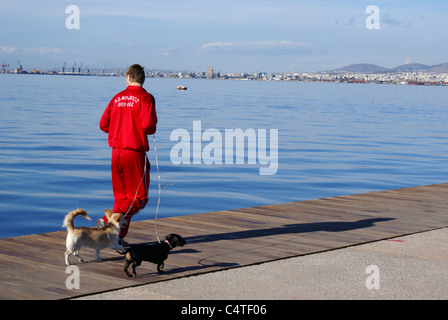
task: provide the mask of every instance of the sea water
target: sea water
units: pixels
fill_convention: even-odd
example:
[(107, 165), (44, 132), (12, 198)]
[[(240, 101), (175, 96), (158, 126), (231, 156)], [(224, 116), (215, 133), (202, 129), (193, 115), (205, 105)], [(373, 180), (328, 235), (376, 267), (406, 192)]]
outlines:
[[(159, 218), (288, 202), (448, 182), (448, 87), (396, 85), (183, 79), (146, 79), (144, 88), (155, 96), (159, 120), (156, 136), (156, 147), (161, 180)], [(107, 143), (107, 135), (99, 129), (99, 121), (104, 110), (113, 96), (125, 88), (125, 79), (121, 77), (0, 74), (0, 238), (61, 230), (62, 220), (67, 211), (77, 208), (86, 209), (93, 221), (76, 220), (78, 225), (95, 226), (95, 220), (103, 216), (103, 210), (113, 206), (110, 166), (111, 151)], [(195, 121), (200, 121), (202, 133), (209, 129), (223, 133), (227, 130), (278, 130), (278, 169), (272, 175), (260, 175), (260, 164), (214, 163), (173, 163), (170, 154), (177, 142), (169, 139), (173, 131), (181, 129), (192, 134)], [(158, 183), (153, 140), (150, 136), (151, 183), (149, 204), (132, 221), (153, 219), (158, 198)], [(177, 85), (187, 86), (188, 90), (178, 92)], [(209, 142), (202, 141), (200, 148), (205, 148)]]

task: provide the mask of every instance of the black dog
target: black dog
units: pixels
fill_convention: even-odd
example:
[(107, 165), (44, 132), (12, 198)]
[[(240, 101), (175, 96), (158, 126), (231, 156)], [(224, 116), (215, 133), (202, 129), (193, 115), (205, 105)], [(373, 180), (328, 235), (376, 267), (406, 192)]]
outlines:
[[(124, 270), (128, 277), (136, 277), (136, 267), (141, 265), (142, 261), (146, 261), (151, 262), (157, 264), (157, 268), (158, 274), (163, 274), (164, 261), (167, 259), (169, 251), (177, 246), (183, 246), (186, 242), (180, 235), (176, 234), (168, 234), (163, 242), (156, 244), (151, 245), (141, 244), (135, 245), (126, 250), (125, 255), (125, 265)], [(133, 275), (129, 273), (128, 268), (132, 263)]]

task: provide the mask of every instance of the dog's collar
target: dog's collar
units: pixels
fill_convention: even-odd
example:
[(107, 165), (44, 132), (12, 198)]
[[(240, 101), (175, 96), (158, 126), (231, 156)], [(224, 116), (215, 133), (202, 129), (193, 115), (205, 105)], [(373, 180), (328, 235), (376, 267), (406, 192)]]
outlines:
[(168, 244), (170, 248), (171, 250), (172, 248), (172, 247), (168, 240), (164, 240), (164, 242)]

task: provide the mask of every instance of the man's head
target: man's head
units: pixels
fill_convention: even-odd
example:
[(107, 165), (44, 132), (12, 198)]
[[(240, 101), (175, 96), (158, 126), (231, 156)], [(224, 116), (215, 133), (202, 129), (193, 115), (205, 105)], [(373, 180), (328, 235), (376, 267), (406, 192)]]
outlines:
[(125, 76), (126, 74), (126, 82), (127, 86), (132, 85), (138, 85), (142, 86), (145, 80), (145, 75), (143, 67), (138, 64), (132, 64), (127, 70)]

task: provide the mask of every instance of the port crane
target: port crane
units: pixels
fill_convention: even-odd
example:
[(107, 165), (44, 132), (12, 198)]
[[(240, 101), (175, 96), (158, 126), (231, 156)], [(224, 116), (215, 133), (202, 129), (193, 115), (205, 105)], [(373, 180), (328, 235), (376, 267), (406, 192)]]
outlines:
[(11, 66), (6, 62), (8, 61), (2, 61), (1, 69), (1, 73), (7, 73), (8, 71), (9, 66)]
[(17, 67), (16, 71), (17, 73), (21, 73), (23, 71), (23, 67), (20, 60), (19, 59), (17, 63)]

